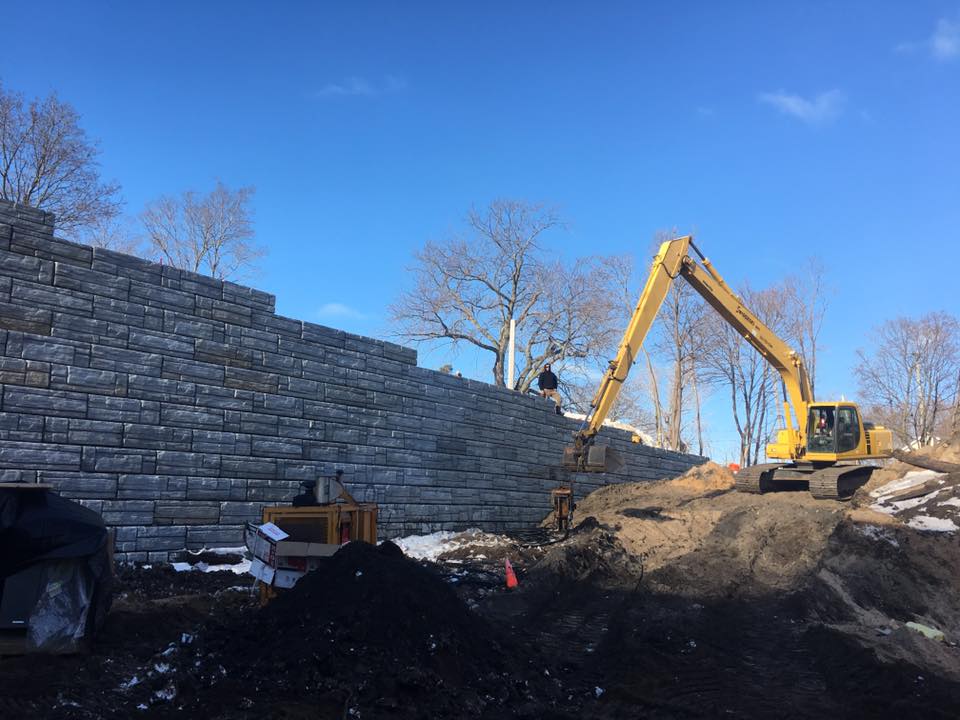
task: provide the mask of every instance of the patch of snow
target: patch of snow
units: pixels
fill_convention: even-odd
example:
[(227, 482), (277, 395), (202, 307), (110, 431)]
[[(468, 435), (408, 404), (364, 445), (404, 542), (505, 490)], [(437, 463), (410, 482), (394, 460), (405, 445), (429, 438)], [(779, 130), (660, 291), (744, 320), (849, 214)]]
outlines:
[(888, 543), (894, 547), (899, 547), (899, 543), (896, 538), (879, 526), (862, 524), (855, 525), (859, 532), (870, 539), (877, 541), (883, 541)]
[(173, 700), (176, 696), (176, 690), (173, 685), (171, 685), (164, 688), (153, 693), (154, 697), (160, 700), (168, 701)]
[(143, 711), (144, 711), (148, 709), (147, 705), (146, 705), (142, 703), (137, 705), (137, 709)]
[(937, 472), (930, 470), (920, 470), (906, 473), (901, 479), (889, 482), (882, 486), (871, 491), (870, 495), (883, 501), (883, 496), (889, 496), (895, 494), (900, 491), (919, 485), (933, 479), (942, 477), (946, 474)]
[(594, 693), (596, 698), (599, 698), (604, 694), (605, 690), (598, 686), (594, 688)]
[(203, 562), (192, 565), (186, 562), (175, 562), (170, 564), (176, 572), (181, 572), (198, 571), (206, 573), (214, 572), (229, 571), (239, 575), (247, 573), (251, 566), (251, 560), (244, 559), (235, 564), (219, 564), (209, 565)]
[(160, 674), (164, 674), (169, 672), (171, 668), (170, 664), (164, 663), (156, 663), (154, 666), (154, 671)]
[(129, 689), (141, 683), (143, 681), (137, 676), (135, 675), (128, 680), (120, 683), (120, 688), (124, 690)]
[(944, 501), (937, 504), (940, 506), (949, 506), (960, 507), (960, 497), (954, 497)]
[(392, 540), (407, 556), (420, 560), (436, 561), (441, 554), (468, 547), (494, 547), (510, 541), (506, 538), (499, 535), (486, 533), (478, 529), (474, 528), (462, 532), (440, 531), (425, 535), (413, 535)]
[(943, 532), (954, 532), (960, 529), (951, 519), (926, 516), (917, 516), (907, 523), (909, 527), (920, 530)]
[(244, 555), (247, 550), (246, 546), (236, 546), (234, 547), (223, 547), (205, 548), (195, 551), (188, 551), (190, 554), (197, 555), (204, 553), (210, 553), (220, 555)]

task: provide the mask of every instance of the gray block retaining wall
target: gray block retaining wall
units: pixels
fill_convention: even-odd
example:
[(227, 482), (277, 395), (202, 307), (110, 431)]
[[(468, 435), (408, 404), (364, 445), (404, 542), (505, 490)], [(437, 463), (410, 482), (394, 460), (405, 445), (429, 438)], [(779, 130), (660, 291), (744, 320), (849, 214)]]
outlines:
[[(258, 518), (263, 504), (288, 503), (302, 481), (343, 468), (348, 487), (359, 500), (380, 503), (380, 536), (477, 526), (489, 530), (517, 529), (538, 523), (549, 509), (550, 471), (577, 424), (554, 413), (552, 402), (419, 367), (415, 350), (275, 314), (272, 294), (124, 255), (53, 238), (53, 216), (0, 200), (0, 481), (42, 481), (101, 513), (115, 532), (117, 554), (128, 560), (160, 560), (181, 549), (240, 544), (243, 523)], [(704, 459), (631, 444), (626, 432), (605, 429), (602, 434), (630, 458), (623, 475), (579, 477), (580, 495), (606, 483), (677, 475)]]

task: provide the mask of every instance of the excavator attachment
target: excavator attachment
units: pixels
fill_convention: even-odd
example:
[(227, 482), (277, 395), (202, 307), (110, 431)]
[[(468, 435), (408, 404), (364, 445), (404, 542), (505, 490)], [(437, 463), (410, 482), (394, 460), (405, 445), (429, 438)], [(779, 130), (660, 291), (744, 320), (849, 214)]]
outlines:
[(562, 464), (564, 469), (575, 472), (612, 473), (616, 473), (623, 469), (625, 462), (621, 454), (613, 448), (609, 446), (591, 444), (584, 448), (575, 444), (564, 448)]

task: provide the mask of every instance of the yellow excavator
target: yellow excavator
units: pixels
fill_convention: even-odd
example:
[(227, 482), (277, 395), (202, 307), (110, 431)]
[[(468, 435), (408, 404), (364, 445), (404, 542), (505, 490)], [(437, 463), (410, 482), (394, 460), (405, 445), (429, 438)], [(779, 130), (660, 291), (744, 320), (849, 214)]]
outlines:
[(857, 405), (849, 402), (816, 402), (802, 358), (745, 306), (694, 243), (691, 235), (664, 242), (653, 260), (652, 268), (619, 348), (616, 359), (611, 360), (591, 405), (591, 410), (574, 437), (573, 444), (564, 449), (563, 468), (575, 472), (617, 472), (624, 463), (612, 447), (595, 444), (596, 437), (614, 403), (674, 279), (682, 276), (781, 376), (784, 393), (783, 414), (785, 427), (777, 431), (777, 441), (766, 445), (767, 458), (783, 461), (742, 468), (736, 475), (736, 490), (754, 493), (805, 485), (816, 498), (840, 498), (867, 480), (873, 467), (860, 461), (891, 457), (892, 435), (888, 429), (863, 421)]

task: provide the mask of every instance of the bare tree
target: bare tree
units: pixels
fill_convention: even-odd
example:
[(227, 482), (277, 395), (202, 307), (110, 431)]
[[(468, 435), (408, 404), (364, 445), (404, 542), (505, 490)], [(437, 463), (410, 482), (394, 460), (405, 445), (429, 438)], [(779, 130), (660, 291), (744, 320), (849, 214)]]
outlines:
[(957, 396), (960, 371), (960, 321), (953, 315), (937, 311), (915, 319), (902, 317), (887, 322), (874, 330), (872, 351), (858, 350), (858, 365), (854, 370), (859, 382), (860, 396), (870, 408), (875, 417), (891, 428), (900, 443), (932, 444), (939, 425), (946, 421), (950, 408), (958, 402)]
[(164, 196), (149, 204), (140, 215), (150, 253), (160, 261), (175, 267), (209, 275), (221, 279), (238, 280), (255, 273), (258, 262), (266, 251), (252, 242), (254, 235), (252, 211), (250, 204), (255, 188), (246, 186), (232, 191), (220, 181), (208, 195), (187, 191), (176, 197)]
[(130, 218), (122, 217), (114, 217), (110, 218), (101, 218), (90, 225), (84, 234), (83, 241), (93, 246), (127, 254), (141, 254), (141, 240), (137, 235)]
[(99, 148), (79, 125), (79, 116), (72, 106), (51, 95), (44, 99), (33, 99), (27, 104), (21, 94), (7, 91), (0, 85), (0, 198), (54, 213), (59, 233), (69, 237), (79, 237), (84, 229), (98, 222), (112, 218), (120, 212), (119, 185), (103, 182), (100, 177), (98, 160)]
[[(725, 387), (729, 392), (732, 416), (740, 438), (740, 465), (748, 466), (757, 463), (765, 446), (767, 437), (776, 419), (779, 382), (779, 376), (769, 363), (744, 340), (736, 330), (715, 313), (710, 313), (706, 315), (712, 342), (705, 346), (703, 357), (706, 367), (704, 376), (707, 381)], [(782, 333), (785, 325), (784, 310), (786, 292), (781, 286), (755, 292), (746, 286), (741, 293), (742, 302), (762, 321), (776, 333)]]
[[(655, 418), (649, 406), (649, 391), (640, 372), (635, 372), (624, 385), (608, 414), (608, 419), (629, 424), (651, 435), (655, 435), (657, 426)], [(561, 384), (561, 393), (564, 398), (564, 407), (585, 415), (589, 413), (592, 400), (598, 388), (600, 380), (597, 366), (592, 364), (587, 366), (572, 364), (567, 364), (560, 371), (563, 380)]]
[(827, 285), (825, 267), (818, 258), (808, 258), (800, 272), (787, 278), (784, 283), (786, 307), (785, 323), (786, 337), (793, 343), (803, 359), (815, 397), (815, 387), (818, 356), (821, 348), (819, 339), (832, 291)]
[[(678, 450), (686, 449), (688, 445), (682, 437), (686, 413), (692, 401), (698, 400), (698, 392), (691, 395), (685, 392), (688, 385), (696, 386), (696, 376), (700, 371), (700, 359), (703, 354), (706, 307), (702, 300), (688, 283), (678, 279), (671, 286), (660, 310), (652, 346), (655, 353), (668, 361), (670, 368), (670, 394), (664, 423), (666, 431), (667, 448)], [(698, 406), (696, 416), (700, 417)]]
[(543, 234), (561, 224), (555, 213), (540, 206), (512, 200), (496, 200), (482, 211), (472, 210), (467, 217), (467, 234), (440, 243), (430, 242), (416, 255), (414, 288), (403, 293), (390, 310), (399, 337), (415, 342), (444, 341), (470, 344), (493, 355), (491, 371), (494, 383), (503, 387), (511, 317), (516, 322), (516, 343), (522, 361), (514, 387), (525, 393), (545, 364), (589, 357), (611, 343), (615, 303), (608, 287), (611, 279), (605, 265), (596, 258), (585, 258), (568, 265), (548, 260), (541, 244)]

